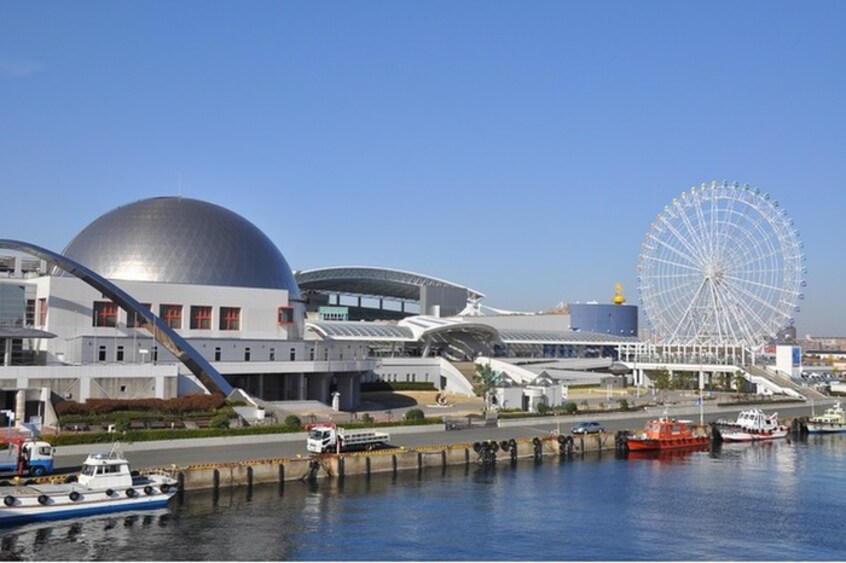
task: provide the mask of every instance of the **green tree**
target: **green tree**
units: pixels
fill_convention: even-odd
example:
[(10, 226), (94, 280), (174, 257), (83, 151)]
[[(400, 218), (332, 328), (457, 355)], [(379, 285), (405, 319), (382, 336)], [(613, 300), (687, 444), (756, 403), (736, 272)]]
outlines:
[(475, 364), (476, 383), (474, 389), (478, 396), (482, 396), (485, 400), (485, 409), (490, 408), (490, 403), (492, 392), (500, 378), (501, 374), (493, 370), (489, 364)]
[(287, 426), (298, 428), (302, 427), (302, 423), (300, 418), (295, 415), (288, 415), (284, 420), (284, 425)]
[(578, 406), (575, 402), (569, 401), (568, 401), (563, 404), (563, 411), (567, 414), (575, 414), (578, 410)]
[(668, 370), (664, 368), (662, 368), (653, 373), (651, 379), (654, 387), (659, 390), (667, 390), (671, 388), (672, 383), (670, 374)]
[(744, 393), (746, 390), (746, 384), (747, 382), (743, 375), (743, 372), (739, 371), (736, 371), (733, 376), (733, 380), (734, 386), (738, 393)]
[(417, 421), (425, 419), (425, 414), (422, 410), (418, 408), (414, 408), (407, 411), (404, 417), (406, 420), (413, 421)]

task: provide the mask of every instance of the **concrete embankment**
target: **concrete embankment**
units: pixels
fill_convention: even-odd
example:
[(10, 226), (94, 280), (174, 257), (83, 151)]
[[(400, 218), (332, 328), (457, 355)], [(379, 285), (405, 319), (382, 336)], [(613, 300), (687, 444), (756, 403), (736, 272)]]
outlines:
[[(422, 471), (426, 469), (514, 462), (520, 459), (533, 459), (539, 461), (548, 456), (576, 456), (590, 452), (619, 451), (624, 440), (620, 434), (603, 433), (583, 436), (553, 435), (497, 441), (492, 440), (470, 443), (463, 443), (383, 450), (379, 451), (313, 455), (306, 457), (243, 461), (220, 464), (202, 464), (171, 468), (186, 490), (214, 489), (275, 483), (282, 484), (289, 481), (335, 478), (357, 475), (365, 476), (385, 474), (393, 475), (401, 471)], [(797, 432), (801, 430), (801, 419), (788, 419), (783, 422)]]
[[(497, 441), (491, 439), (472, 443), (452, 443), (441, 445), (413, 446), (369, 452), (355, 452), (306, 456), (265, 458), (236, 461), (171, 465), (160, 468), (174, 474), (181, 482), (184, 490), (203, 490), (290, 482), (300, 480), (315, 480), (357, 475), (388, 475), (403, 471), (421, 471), (431, 468), (506, 463), (520, 459), (541, 459), (546, 456), (577, 455), (590, 452), (615, 451), (619, 447), (617, 435), (612, 433), (584, 436), (559, 435), (561, 424), (551, 435), (546, 429), (537, 437), (520, 437)], [(122, 448), (132, 460), (132, 453), (147, 450), (166, 450), (170, 448), (194, 448), (199, 450), (224, 444), (232, 438), (210, 438), (206, 439), (124, 444)], [(238, 438), (239, 443), (252, 443), (265, 445), (255, 451), (268, 451), (274, 442), (305, 442), (305, 432), (285, 435), (247, 436)], [(448, 440), (455, 433), (445, 432), (442, 425), (421, 427), (396, 427), (388, 429), (392, 435), (436, 432), (431, 438)], [(61, 447), (63, 453), (70, 454), (73, 447), (81, 453), (91, 451), (89, 446)], [(562, 418), (563, 426), (570, 424)], [(550, 419), (543, 419), (549, 425)]]
[(168, 468), (175, 473), (184, 490), (198, 490), (280, 483), (291, 481), (328, 478), (339, 478), (355, 475), (395, 474), (400, 471), (421, 471), (428, 468), (515, 461), (521, 459), (580, 454), (585, 452), (615, 450), (615, 436), (611, 434), (600, 434), (582, 437), (547, 436), (530, 439), (517, 439), (423, 447), (417, 448), (315, 455), (307, 457), (288, 459), (251, 460), (230, 463), (202, 464)]

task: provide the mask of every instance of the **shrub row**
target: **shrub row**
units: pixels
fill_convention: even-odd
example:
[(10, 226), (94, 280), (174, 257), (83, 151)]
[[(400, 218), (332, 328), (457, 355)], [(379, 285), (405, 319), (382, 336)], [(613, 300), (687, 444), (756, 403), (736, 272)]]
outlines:
[(433, 382), (395, 382), (375, 381), (373, 382), (363, 382), (361, 385), (361, 392), (386, 391), (437, 391)]
[(68, 400), (58, 401), (54, 406), (56, 413), (60, 418), (69, 415), (100, 415), (123, 411), (152, 411), (166, 414), (181, 415), (197, 411), (211, 412), (226, 404), (226, 398), (221, 394), (192, 394), (170, 399), (158, 399), (154, 398), (146, 399), (89, 399), (84, 403)]

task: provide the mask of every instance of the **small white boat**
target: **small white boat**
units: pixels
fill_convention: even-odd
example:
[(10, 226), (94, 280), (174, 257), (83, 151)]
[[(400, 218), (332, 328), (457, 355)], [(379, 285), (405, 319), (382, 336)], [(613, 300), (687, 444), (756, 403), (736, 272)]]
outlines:
[(788, 433), (788, 428), (779, 424), (777, 412), (769, 416), (759, 409), (742, 410), (735, 421), (718, 421), (717, 427), (723, 440), (731, 442), (745, 442), (777, 439), (786, 437)]
[(164, 507), (178, 490), (178, 482), (171, 476), (162, 472), (141, 475), (130, 471), (129, 464), (116, 444), (108, 454), (99, 453), (91, 454), (87, 457), (75, 482), (0, 486), (0, 498), (4, 499), (0, 507), (0, 526), (42, 520), (49, 520), (112, 512), (159, 508)]
[(809, 433), (837, 433), (846, 432), (846, 414), (839, 400), (831, 407), (827, 409), (823, 415), (812, 417), (808, 420), (806, 426)]

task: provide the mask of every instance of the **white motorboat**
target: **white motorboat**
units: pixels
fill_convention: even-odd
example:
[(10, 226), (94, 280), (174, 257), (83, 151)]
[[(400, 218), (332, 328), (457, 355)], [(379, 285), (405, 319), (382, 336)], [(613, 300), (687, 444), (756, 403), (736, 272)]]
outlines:
[(769, 440), (787, 437), (788, 428), (779, 424), (777, 412), (769, 416), (759, 409), (749, 409), (741, 412), (735, 421), (718, 421), (717, 427), (723, 440), (731, 442), (740, 442)]
[(839, 400), (831, 407), (827, 409), (823, 415), (811, 417), (806, 424), (807, 429), (809, 433), (837, 433), (846, 432), (846, 414)]
[(142, 475), (131, 471), (129, 464), (116, 444), (109, 453), (95, 453), (88, 456), (75, 480), (63, 483), (28, 483), (0, 486), (0, 498), (4, 499), (0, 507), (0, 526), (33, 521), (58, 519), (103, 513), (158, 508), (164, 507), (178, 490), (178, 481), (164, 472), (155, 472)]

